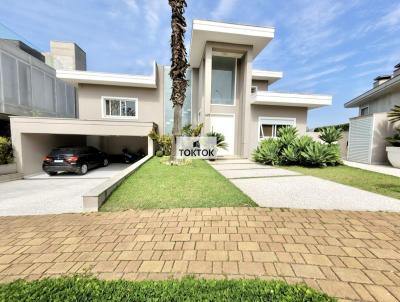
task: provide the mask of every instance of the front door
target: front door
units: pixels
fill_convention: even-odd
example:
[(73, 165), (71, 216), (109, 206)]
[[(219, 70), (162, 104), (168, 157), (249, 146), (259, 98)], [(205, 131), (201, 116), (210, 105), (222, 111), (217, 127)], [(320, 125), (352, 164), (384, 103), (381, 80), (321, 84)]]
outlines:
[(225, 137), (225, 141), (228, 145), (228, 150), (218, 149), (218, 155), (224, 156), (227, 155), (234, 155), (234, 150), (235, 128), (235, 116), (232, 114), (211, 114), (210, 118), (211, 124), (211, 131), (222, 133)]

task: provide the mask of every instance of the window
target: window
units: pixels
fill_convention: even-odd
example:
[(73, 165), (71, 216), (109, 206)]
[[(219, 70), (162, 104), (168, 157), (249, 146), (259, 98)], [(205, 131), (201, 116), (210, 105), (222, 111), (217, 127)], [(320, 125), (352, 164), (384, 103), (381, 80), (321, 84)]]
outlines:
[(107, 97), (103, 97), (103, 101), (104, 107), (103, 112), (103, 116), (109, 118), (130, 118), (134, 119), (137, 118), (137, 98), (125, 98)]
[(369, 108), (367, 105), (366, 107), (360, 108), (360, 116), (364, 116), (369, 114)]
[(251, 86), (251, 92), (252, 94), (257, 93), (258, 89), (258, 87), (256, 86)]
[(236, 58), (228, 57), (212, 56), (212, 82), (211, 103), (218, 105), (234, 105), (235, 93), (236, 69)]
[(260, 117), (259, 120), (259, 140), (261, 140), (265, 138), (276, 137), (277, 137), (280, 128), (288, 126), (296, 126), (296, 119), (294, 118), (276, 118)]

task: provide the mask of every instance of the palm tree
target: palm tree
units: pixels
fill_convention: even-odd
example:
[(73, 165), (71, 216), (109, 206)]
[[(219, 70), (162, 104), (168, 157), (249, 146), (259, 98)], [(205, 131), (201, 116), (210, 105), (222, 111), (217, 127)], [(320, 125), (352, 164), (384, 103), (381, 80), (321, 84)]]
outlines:
[(171, 65), (170, 76), (172, 80), (172, 87), (171, 100), (173, 104), (174, 112), (174, 120), (172, 132), (173, 138), (171, 154), (171, 161), (176, 161), (176, 137), (180, 135), (182, 124), (182, 109), (185, 98), (186, 88), (187, 88), (186, 71), (188, 66), (186, 49), (184, 43), (184, 37), (186, 29), (186, 21), (184, 16), (184, 12), (187, 5), (185, 0), (168, 0), (172, 11), (171, 24), (172, 33), (171, 31), (171, 39), (170, 43), (172, 56), (171, 59)]
[(388, 115), (390, 122), (394, 123), (400, 121), (400, 105), (395, 105), (393, 109), (388, 113)]

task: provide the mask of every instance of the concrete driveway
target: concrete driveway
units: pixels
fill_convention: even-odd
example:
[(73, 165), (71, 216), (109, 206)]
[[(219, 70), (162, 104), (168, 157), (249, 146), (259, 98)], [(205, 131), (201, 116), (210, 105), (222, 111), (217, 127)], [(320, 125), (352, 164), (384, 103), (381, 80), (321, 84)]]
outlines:
[(83, 176), (72, 174), (62, 174), (51, 177), (44, 173), (40, 173), (36, 175), (29, 176), (24, 179), (5, 183), (0, 183), (0, 190), (1, 194), (0, 203), (0, 216), (31, 215), (68, 213), (77, 213), (82, 212), (82, 195), (93, 188), (127, 167), (127, 164), (111, 164), (107, 167), (92, 170)]
[(261, 165), (247, 160), (218, 160), (220, 161), (210, 162), (213, 167), (251, 198), (255, 202), (260, 206), (265, 207), (291, 208), (310, 209), (340, 210), (361, 211), (391, 211), (400, 212), (400, 200), (373, 193), (327, 180), (311, 176), (306, 176), (299, 173), (284, 169)]

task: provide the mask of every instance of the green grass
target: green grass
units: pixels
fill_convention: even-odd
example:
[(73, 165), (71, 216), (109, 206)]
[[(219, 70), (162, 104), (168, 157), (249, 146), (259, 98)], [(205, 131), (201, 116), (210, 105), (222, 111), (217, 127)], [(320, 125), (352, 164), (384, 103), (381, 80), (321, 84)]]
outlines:
[(281, 281), (239, 280), (210, 280), (187, 278), (180, 280), (156, 281), (144, 281), (136, 282), (120, 280), (116, 281), (103, 281), (93, 278), (75, 276), (41, 280), (28, 282), (20, 280), (7, 284), (0, 284), (0, 302), (6, 302), (22, 301), (26, 302), (57, 301), (64, 302), (131, 301), (160, 301), (219, 301), (243, 301), (306, 302), (332, 302), (337, 300), (301, 284), (289, 285)]
[(161, 163), (160, 158), (153, 158), (146, 163), (124, 181), (112, 194), (105, 204), (101, 207), (101, 211), (116, 211), (125, 209), (144, 208), (180, 208), (187, 207), (191, 208), (249, 206), (257, 206), (252, 200), (211, 167), (208, 163), (202, 160), (193, 160), (191, 165), (175, 166), (171, 166)]
[(342, 166), (319, 168), (309, 168), (296, 166), (288, 167), (283, 167), (283, 168), (304, 174), (322, 178), (368, 191), (391, 197), (400, 199), (400, 179), (397, 177), (351, 167), (342, 165)]

